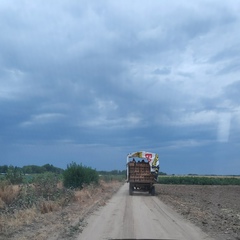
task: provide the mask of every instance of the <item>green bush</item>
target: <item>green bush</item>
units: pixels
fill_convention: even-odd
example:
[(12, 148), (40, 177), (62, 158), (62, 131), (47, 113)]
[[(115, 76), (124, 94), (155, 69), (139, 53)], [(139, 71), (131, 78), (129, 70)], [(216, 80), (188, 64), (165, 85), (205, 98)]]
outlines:
[(5, 177), (9, 182), (10, 180), (11, 184), (21, 184), (23, 181), (23, 173), (21, 169), (17, 167), (10, 166), (10, 168), (9, 166), (6, 174)]
[(35, 175), (33, 179), (33, 183), (35, 188), (36, 195), (37, 195), (46, 199), (48, 199), (55, 200), (53, 199), (58, 193), (58, 189), (57, 185), (59, 181), (59, 177), (55, 174), (53, 173), (48, 172), (44, 173)]
[(83, 164), (79, 165), (74, 162), (67, 166), (67, 168), (63, 173), (63, 183), (65, 187), (78, 188), (82, 188), (84, 184), (97, 183), (98, 183), (99, 179), (99, 175), (98, 175), (97, 171), (89, 167), (82, 166), (82, 165)]

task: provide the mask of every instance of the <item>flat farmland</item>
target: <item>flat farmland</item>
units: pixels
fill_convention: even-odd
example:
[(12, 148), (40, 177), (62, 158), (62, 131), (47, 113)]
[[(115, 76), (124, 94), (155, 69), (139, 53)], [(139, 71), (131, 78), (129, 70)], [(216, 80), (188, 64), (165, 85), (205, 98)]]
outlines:
[(163, 184), (156, 184), (156, 191), (159, 199), (172, 207), (176, 211), (193, 223), (199, 227), (205, 232), (216, 239), (229, 240), (240, 240), (240, 185), (223, 185), (225, 186), (217, 185), (185, 185)]

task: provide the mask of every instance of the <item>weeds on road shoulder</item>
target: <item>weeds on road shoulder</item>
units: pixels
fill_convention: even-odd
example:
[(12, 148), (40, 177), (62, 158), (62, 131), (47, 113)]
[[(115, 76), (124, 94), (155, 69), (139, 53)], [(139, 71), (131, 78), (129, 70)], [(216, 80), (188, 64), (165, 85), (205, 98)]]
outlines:
[(25, 225), (31, 223), (38, 214), (43, 214), (55, 211), (61, 209), (65, 206), (70, 202), (74, 200), (74, 191), (70, 189), (59, 187), (58, 180), (55, 174), (49, 173), (45, 174), (40, 174), (35, 180), (33, 184), (12, 185), (9, 181), (3, 180), (0, 181), (0, 235), (7, 237), (13, 232), (15, 228), (19, 228), (19, 226)]
[(5, 180), (1, 180), (0, 183), (0, 209), (4, 208), (5, 206), (10, 204), (17, 198), (19, 191), (19, 190), (16, 186), (14, 187), (9, 181)]
[(80, 217), (77, 222), (75, 222), (72, 226), (71, 224), (68, 228), (64, 229), (64, 236), (69, 239), (70, 239), (76, 235), (82, 232), (84, 227), (88, 224), (83, 220), (85, 219)]
[(34, 206), (33, 208), (21, 210), (15, 210), (14, 213), (10, 214), (8, 213), (2, 214), (1, 212), (0, 217), (0, 239), (7, 239), (13, 235), (17, 229), (24, 225), (28, 225), (32, 223), (36, 218), (38, 214), (38, 212), (36, 208)]
[[(31, 184), (13, 185), (8, 182), (0, 182), (0, 239), (19, 239), (23, 236), (27, 239), (32, 239), (33, 234), (36, 234), (44, 232), (44, 236), (49, 236), (49, 232), (53, 233), (55, 228), (61, 235), (61, 237), (66, 235), (66, 239), (70, 239), (70, 237), (81, 231), (85, 223), (81, 220), (96, 207), (103, 206), (108, 198), (118, 189), (121, 183), (117, 182), (105, 182), (101, 181), (97, 184), (83, 185), (83, 189), (71, 189), (65, 188), (56, 175), (52, 174), (39, 174)], [(8, 193), (10, 193), (11, 198), (4, 198)], [(45, 226), (49, 226), (47, 230)]]

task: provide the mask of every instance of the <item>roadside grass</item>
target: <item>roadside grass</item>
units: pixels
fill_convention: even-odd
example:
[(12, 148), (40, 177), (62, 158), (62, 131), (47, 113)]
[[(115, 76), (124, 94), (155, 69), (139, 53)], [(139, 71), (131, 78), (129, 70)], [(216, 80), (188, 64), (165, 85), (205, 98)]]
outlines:
[(3, 180), (1, 181), (0, 182), (0, 209), (1, 209), (6, 205), (10, 205), (17, 197), (19, 193), (19, 187), (17, 186), (11, 185), (8, 181), (4, 180)]
[(158, 183), (161, 184), (177, 184), (196, 185), (240, 185), (240, 179), (238, 176), (234, 177), (230, 176), (222, 177), (224, 176), (158, 176)]
[(30, 224), (38, 215), (44, 214), (55, 211), (62, 208), (68, 204), (69, 202), (74, 201), (74, 190), (64, 188), (59, 182), (58, 178), (55, 174), (49, 173), (45, 174), (39, 174), (31, 184), (24, 184), (14, 185), (10, 183), (10, 181), (3, 179), (0, 180), (0, 235), (7, 237), (14, 231), (14, 229), (26, 224)]
[(107, 182), (114, 181), (118, 181), (122, 182), (125, 181), (126, 177), (125, 175), (110, 175), (106, 174), (108, 175), (101, 175), (100, 174), (99, 179), (104, 181)]
[(31, 224), (38, 215), (38, 211), (36, 207), (32, 207), (32, 208), (21, 210), (17, 210), (17, 209), (11, 214), (0, 214), (0, 235), (6, 239), (12, 235), (15, 231), (15, 230), (24, 225), (26, 225)]
[(101, 193), (111, 186), (111, 182), (118, 181), (123, 181), (124, 177), (120, 176), (109, 176), (100, 178), (99, 183), (89, 184), (85, 184), (82, 189), (65, 188), (61, 179), (58, 175), (51, 173), (46, 173), (44, 174), (38, 174), (28, 177), (31, 181), (27, 181), (23, 184), (15, 185), (4, 179), (4, 178), (0, 180), (0, 239), (7, 239), (22, 227), (30, 224), (37, 219), (42, 218), (44, 214), (56, 212), (61, 210), (70, 204), (74, 202), (82, 205), (90, 201), (94, 201), (94, 195), (97, 194), (101, 195)]

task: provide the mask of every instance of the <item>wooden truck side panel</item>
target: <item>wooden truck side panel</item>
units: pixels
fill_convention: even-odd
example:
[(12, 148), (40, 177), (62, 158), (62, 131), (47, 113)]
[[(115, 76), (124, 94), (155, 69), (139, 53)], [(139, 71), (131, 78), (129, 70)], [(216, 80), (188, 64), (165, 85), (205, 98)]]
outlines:
[(154, 183), (154, 176), (152, 173), (151, 175), (150, 166), (147, 162), (133, 162), (133, 161), (128, 163), (128, 172), (129, 176), (128, 177), (128, 181), (131, 183)]

